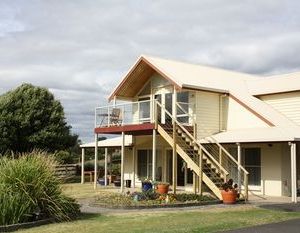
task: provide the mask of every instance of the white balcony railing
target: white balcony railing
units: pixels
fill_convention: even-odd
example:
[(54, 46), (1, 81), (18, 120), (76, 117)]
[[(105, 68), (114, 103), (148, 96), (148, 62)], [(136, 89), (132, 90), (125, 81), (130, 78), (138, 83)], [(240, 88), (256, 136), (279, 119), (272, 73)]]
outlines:
[(118, 126), (123, 125), (138, 124), (147, 123), (151, 122), (152, 115), (151, 110), (153, 105), (152, 104), (153, 101), (145, 100), (146, 101), (141, 101), (125, 103), (107, 106), (101, 107), (97, 107), (95, 110), (95, 127), (101, 127)]
[[(154, 103), (155, 100), (144, 100), (146, 101), (129, 102), (101, 107), (97, 107), (95, 110), (95, 127), (104, 127), (126, 125), (137, 124), (150, 123), (150, 122), (154, 123), (155, 114), (158, 114), (158, 117), (164, 122), (167, 114), (163, 111), (155, 112)], [(190, 114), (192, 108), (191, 104), (178, 102), (177, 101), (176, 106), (177, 117), (178, 121), (185, 125), (189, 125), (191, 126), (195, 124), (195, 120), (193, 114)]]

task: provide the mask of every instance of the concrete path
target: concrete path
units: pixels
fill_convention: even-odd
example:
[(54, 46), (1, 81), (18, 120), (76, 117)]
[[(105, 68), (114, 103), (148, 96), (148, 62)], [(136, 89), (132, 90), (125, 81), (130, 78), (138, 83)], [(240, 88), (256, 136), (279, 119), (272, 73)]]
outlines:
[(292, 219), (294, 220), (290, 220), (282, 222), (269, 224), (253, 227), (246, 228), (229, 231), (223, 232), (226, 233), (299, 233), (300, 231), (300, 219)]

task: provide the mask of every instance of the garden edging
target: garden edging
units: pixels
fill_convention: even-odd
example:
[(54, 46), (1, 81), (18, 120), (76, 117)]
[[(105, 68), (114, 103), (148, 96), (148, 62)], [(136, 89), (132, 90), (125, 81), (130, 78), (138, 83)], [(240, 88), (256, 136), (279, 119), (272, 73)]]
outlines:
[(10, 225), (2, 226), (0, 226), (0, 232), (10, 232), (15, 231), (20, 229), (24, 229), (28, 228), (35, 227), (51, 223), (53, 223), (56, 221), (52, 218), (48, 219), (45, 219), (32, 222), (19, 223)]
[(214, 200), (212, 201), (204, 201), (200, 203), (179, 203), (154, 205), (145, 205), (119, 206), (107, 205), (92, 203), (94, 204), (89, 204), (89, 206), (94, 207), (98, 207), (110, 209), (125, 209), (123, 210), (130, 209), (146, 209), (169, 208), (178, 208), (185, 207), (200, 206), (217, 204), (221, 204), (223, 202), (219, 200)]

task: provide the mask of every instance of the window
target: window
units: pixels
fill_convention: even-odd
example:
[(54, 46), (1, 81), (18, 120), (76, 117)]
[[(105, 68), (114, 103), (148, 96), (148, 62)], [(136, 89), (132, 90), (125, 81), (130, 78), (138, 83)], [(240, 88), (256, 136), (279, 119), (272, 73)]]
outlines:
[(152, 178), (152, 150), (138, 150), (137, 153), (137, 166), (138, 176), (141, 178)]
[(179, 106), (177, 108), (177, 119), (182, 123), (189, 123), (189, 115), (188, 117), (189, 109), (189, 92), (181, 92), (177, 93), (177, 102)]
[[(261, 149), (259, 148), (242, 148), (241, 163), (244, 168), (249, 172), (248, 184), (251, 185), (256, 186), (260, 186), (261, 184)], [(237, 161), (237, 148), (232, 147), (230, 149), (229, 147), (229, 152)]]
[(139, 98), (139, 119), (141, 122), (145, 122), (146, 120), (146, 122), (150, 120), (150, 97), (146, 97), (144, 98)]
[(253, 185), (260, 186), (261, 184), (261, 152), (260, 148), (245, 148), (243, 149), (242, 158), (242, 163), (245, 168), (249, 173), (249, 185)]

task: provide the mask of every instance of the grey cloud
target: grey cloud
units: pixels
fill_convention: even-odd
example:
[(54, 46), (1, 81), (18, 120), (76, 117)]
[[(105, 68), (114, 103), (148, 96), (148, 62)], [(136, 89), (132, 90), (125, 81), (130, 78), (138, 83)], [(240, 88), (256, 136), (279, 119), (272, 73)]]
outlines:
[(240, 71), (263, 75), (300, 70), (299, 51), (300, 3), (296, 1), (250, 1), (192, 0), (183, 2), (167, 0), (163, 1), (107, 1), (77, 0), (67, 1), (55, 0), (51, 1), (43, 0), (2, 0), (0, 4), (0, 94), (25, 82), (30, 82), (36, 85), (48, 87), (64, 105), (67, 119), (73, 127), (73, 131), (79, 134), (83, 141), (93, 140), (93, 111), (95, 106), (106, 104), (108, 95), (140, 54), (147, 54), (182, 60), (195, 63), (207, 64)]

